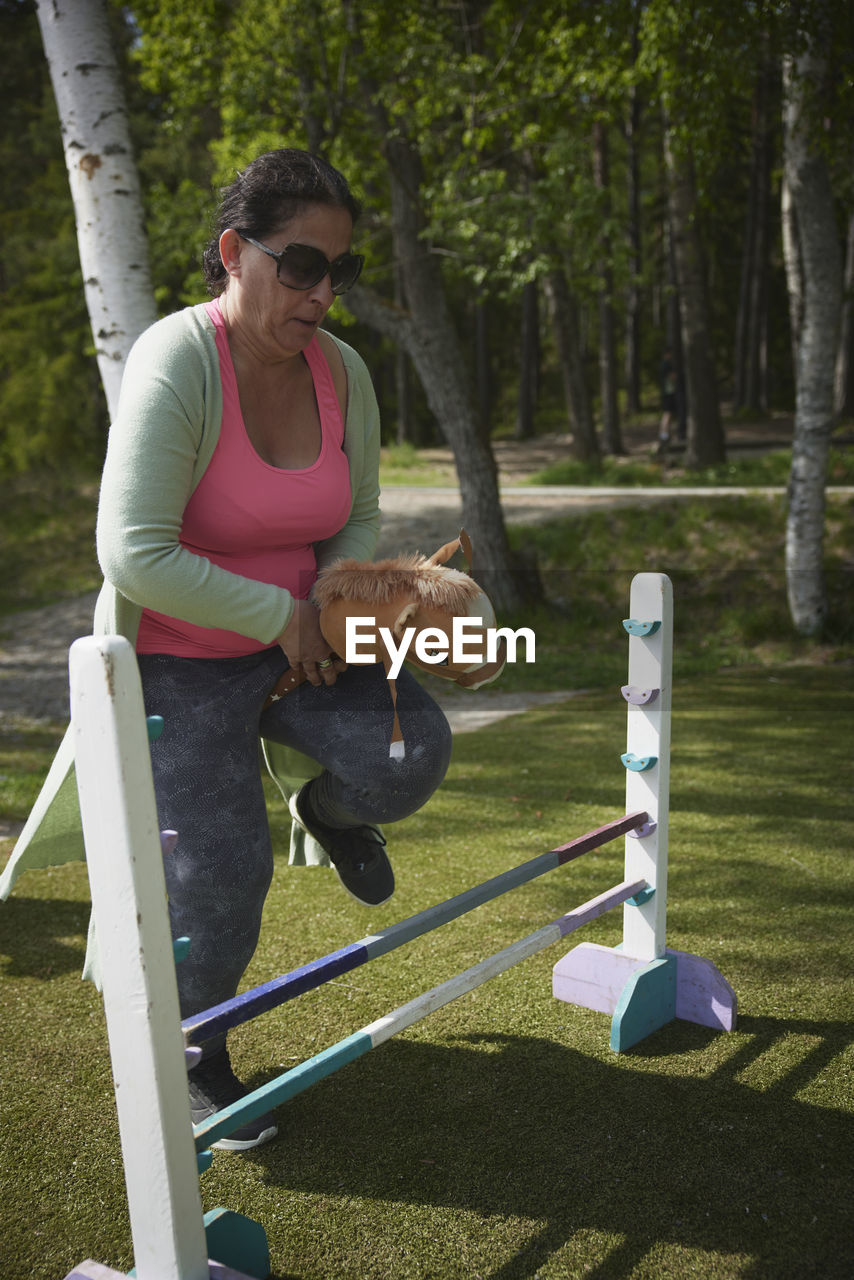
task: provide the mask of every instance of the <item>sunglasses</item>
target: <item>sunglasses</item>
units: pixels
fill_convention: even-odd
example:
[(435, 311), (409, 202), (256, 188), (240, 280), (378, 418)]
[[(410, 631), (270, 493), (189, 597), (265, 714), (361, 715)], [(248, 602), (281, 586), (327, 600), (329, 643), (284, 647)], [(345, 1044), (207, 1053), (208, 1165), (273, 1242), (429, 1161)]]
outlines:
[(340, 295), (346, 292), (356, 283), (364, 263), (364, 256), (346, 252), (330, 262), (320, 250), (311, 246), (294, 243), (277, 252), (243, 232), (237, 231), (240, 237), (275, 260), (277, 265), (277, 278), (283, 286), (297, 290), (313, 289), (328, 273), (333, 294)]

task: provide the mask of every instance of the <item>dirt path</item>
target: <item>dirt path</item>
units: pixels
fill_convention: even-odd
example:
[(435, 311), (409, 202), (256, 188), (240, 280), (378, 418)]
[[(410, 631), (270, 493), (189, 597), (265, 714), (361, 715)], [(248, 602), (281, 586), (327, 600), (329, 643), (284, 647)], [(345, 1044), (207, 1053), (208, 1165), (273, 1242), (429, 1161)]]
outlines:
[[(69, 645), (77, 638), (90, 633), (96, 592), (86, 596), (4, 618), (0, 632), (0, 732), (35, 724), (66, 722), (68, 714), (67, 663)], [(405, 550), (429, 553), (457, 535), (462, 517), (457, 491), (391, 487), (383, 495), (383, 525), (377, 551), (378, 558)], [(566, 499), (549, 495), (506, 500), (507, 520), (527, 522), (567, 513)], [(486, 707), (475, 717), (472, 712), (471, 695), (459, 690), (447, 691), (440, 681), (430, 682), (438, 687), (456, 732), (480, 727)], [(487, 719), (525, 709), (521, 695), (500, 695), (499, 691), (478, 697), (481, 703), (488, 695), (491, 709)], [(457, 694), (463, 695), (457, 712)], [(544, 701), (542, 694), (533, 701)]]

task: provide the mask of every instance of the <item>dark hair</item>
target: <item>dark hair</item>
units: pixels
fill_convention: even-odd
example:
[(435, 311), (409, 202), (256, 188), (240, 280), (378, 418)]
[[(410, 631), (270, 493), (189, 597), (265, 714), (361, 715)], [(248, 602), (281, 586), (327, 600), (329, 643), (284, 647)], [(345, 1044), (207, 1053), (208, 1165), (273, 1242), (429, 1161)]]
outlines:
[(328, 205), (346, 209), (355, 224), (362, 209), (341, 173), (324, 160), (303, 150), (284, 148), (261, 155), (238, 174), (230, 185), (222, 189), (212, 237), (204, 251), (201, 267), (210, 293), (215, 296), (222, 293), (229, 278), (220, 258), (219, 239), (226, 228), (235, 228), (261, 240), (311, 205)]

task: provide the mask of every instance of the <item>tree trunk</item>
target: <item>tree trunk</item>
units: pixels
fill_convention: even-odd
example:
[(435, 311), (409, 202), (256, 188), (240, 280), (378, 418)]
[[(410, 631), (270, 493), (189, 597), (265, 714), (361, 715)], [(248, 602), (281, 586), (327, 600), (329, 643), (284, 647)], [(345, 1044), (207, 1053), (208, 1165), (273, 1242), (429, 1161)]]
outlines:
[(630, 277), (626, 292), (626, 317), (624, 367), (627, 412), (631, 415), (641, 412), (641, 344), (640, 340), (642, 249), (641, 223), (639, 134), (641, 113), (640, 95), (635, 85), (629, 91), (629, 112), (626, 123), (629, 266)]
[(400, 445), (407, 443), (415, 446), (417, 442), (413, 425), (408, 355), (405, 349), (399, 343), (395, 349), (394, 362), (397, 417), (396, 442)]
[(848, 218), (843, 301), (839, 344), (836, 364), (834, 408), (838, 419), (854, 417), (854, 212)]
[[(402, 343), (395, 342), (395, 381), (397, 412), (397, 422), (396, 439), (398, 444), (409, 443), (416, 445), (416, 441), (413, 421), (409, 361), (408, 353)], [(395, 305), (402, 306), (402, 288), (399, 271), (395, 270)]]
[(544, 287), (551, 318), (573, 434), (573, 453), (577, 460), (599, 462), (600, 455), (584, 373), (581, 351), (577, 304), (569, 289), (564, 272), (556, 268), (544, 276)]
[(123, 89), (113, 49), (103, 0), (76, 0), (73, 4), (59, 5), (47, 0), (37, 0), (37, 11), (59, 114), (66, 162), (74, 207), (86, 302), (92, 328), (98, 364), (111, 418), (115, 415), (124, 364), (132, 343), (156, 318), (138, 176), (132, 152)]
[(746, 336), (749, 324), (750, 283), (754, 267), (754, 222), (756, 214), (754, 185), (756, 172), (752, 170), (750, 187), (745, 215), (742, 248), (742, 257), (738, 309), (736, 319), (735, 343), (733, 369), (733, 410), (739, 410), (745, 402), (747, 376), (746, 375)]
[(617, 391), (617, 366), (614, 313), (611, 300), (613, 277), (611, 272), (607, 270), (605, 285), (598, 297), (599, 341), (598, 353), (600, 400), (602, 419), (602, 433), (605, 450), (612, 455), (618, 456), (624, 453), (620, 424)]
[(761, 72), (759, 114), (754, 142), (756, 154), (754, 164), (756, 172), (756, 213), (754, 229), (753, 269), (751, 274), (749, 294), (750, 320), (747, 330), (747, 357), (744, 407), (765, 414), (768, 408), (767, 329), (769, 228), (771, 196), (772, 142), (770, 99), (770, 70), (766, 63)]
[(530, 281), (523, 287), (521, 302), (521, 355), (515, 438), (519, 440), (532, 438), (535, 430), (535, 415), (538, 393), (540, 352), (538, 287), (536, 281)]
[(679, 441), (684, 442), (687, 430), (687, 410), (685, 368), (680, 317), (679, 293), (676, 269), (675, 252), (670, 221), (666, 217), (664, 229), (666, 240), (666, 261), (667, 301), (665, 311), (665, 347), (670, 349), (676, 373), (676, 434)]
[(796, 211), (785, 164), (781, 181), (781, 204), (782, 244), (788, 297), (793, 378), (796, 382), (804, 308), (804, 287), (803, 268), (801, 260)]
[(742, 271), (736, 333), (733, 408), (764, 413), (767, 409), (767, 376), (765, 342), (767, 307), (768, 247), (772, 140), (770, 104), (771, 74), (767, 56), (760, 66), (754, 93), (753, 112), (751, 174), (745, 225)]
[(481, 436), (488, 446), (491, 434), (493, 394), (493, 381), (489, 343), (488, 304), (484, 298), (480, 297), (475, 301), (475, 357), (478, 425)]
[(717, 382), (712, 345), (704, 256), (696, 220), (698, 212), (692, 162), (690, 156), (677, 153), (671, 131), (665, 122), (665, 158), (668, 175), (668, 200), (677, 275), (687, 400), (687, 432), (686, 467), (698, 468), (725, 462), (725, 444), (719, 406)]
[(826, 72), (825, 61), (809, 45), (804, 52), (784, 60), (784, 166), (796, 220), (799, 254), (803, 272), (803, 315), (796, 369), (796, 406), (786, 534), (786, 573), (789, 608), (796, 631), (804, 637), (820, 634), (828, 610), (823, 567), (825, 496), (829, 443), (834, 421), (834, 377), (842, 308), (842, 263), (835, 216), (834, 199), (825, 156), (813, 135), (808, 96)]
[(534, 570), (518, 570), (510, 551), (498, 489), (497, 472), (491, 451), (478, 429), (472, 387), (447, 302), (438, 262), (422, 237), (423, 221), (420, 208), (421, 162), (415, 147), (399, 131), (387, 130), (386, 152), (391, 182), (392, 231), (406, 311), (402, 313), (358, 286), (345, 296), (347, 305), (359, 318), (393, 336), (407, 347), (432, 411), (454, 454), (462, 501), (464, 523), (476, 551), (475, 574), (498, 612), (506, 615), (540, 594)]
[[(618, 384), (613, 299), (612, 249), (608, 232), (604, 230), (599, 237), (600, 265), (600, 285), (598, 298), (600, 399), (603, 429), (603, 443), (607, 452), (616, 455), (624, 453), (620, 429), (617, 389)], [(610, 197), (609, 151), (606, 124), (600, 120), (594, 124), (593, 143), (594, 180), (602, 201), (602, 215), (606, 228), (611, 218)]]

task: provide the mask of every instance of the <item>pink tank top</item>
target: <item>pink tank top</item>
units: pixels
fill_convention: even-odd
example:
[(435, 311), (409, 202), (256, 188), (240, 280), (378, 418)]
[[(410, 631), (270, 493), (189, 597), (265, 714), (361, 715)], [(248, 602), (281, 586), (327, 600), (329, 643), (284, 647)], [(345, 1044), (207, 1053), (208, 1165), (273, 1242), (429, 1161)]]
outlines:
[[(321, 426), (321, 448), (315, 463), (304, 469), (280, 469), (261, 460), (248, 438), (241, 413), (236, 378), (218, 300), (205, 305), (215, 327), (223, 394), (223, 415), (220, 435), (212, 459), (184, 511), (179, 542), (188, 550), (236, 574), (287, 589), (295, 598), (307, 598), (317, 575), (313, 543), (334, 535), (348, 519), (351, 503), (349, 467), (343, 448), (344, 423), (329, 366), (315, 336), (303, 353), (312, 375)], [(227, 657), (255, 653), (270, 646), (227, 629), (199, 626), (147, 609), (142, 614), (136, 651), (200, 657)]]

